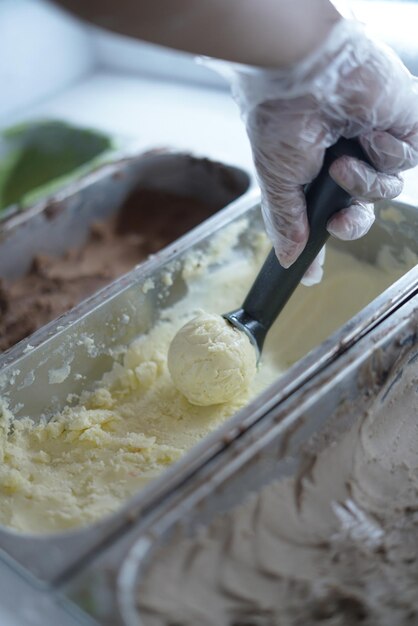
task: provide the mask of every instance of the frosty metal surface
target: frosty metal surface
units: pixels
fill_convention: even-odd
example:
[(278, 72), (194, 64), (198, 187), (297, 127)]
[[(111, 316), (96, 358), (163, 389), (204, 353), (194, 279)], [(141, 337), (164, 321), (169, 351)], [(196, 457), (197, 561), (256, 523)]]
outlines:
[(0, 225), (0, 277), (14, 280), (28, 271), (35, 256), (41, 253), (54, 256), (61, 255), (70, 249), (82, 245), (88, 239), (91, 223), (115, 215), (131, 192), (139, 188), (143, 188), (187, 195), (221, 208), (244, 193), (249, 185), (249, 176), (242, 169), (189, 155), (161, 150), (117, 158), (113, 162), (100, 165), (93, 171), (80, 177), (49, 198), (3, 220)]
[[(9, 400), (10, 407), (16, 416), (29, 415), (35, 419), (51, 413), (66, 404), (68, 393), (78, 394), (86, 386), (78, 378), (79, 373), (92, 383), (109, 370), (113, 361), (111, 350), (126, 344), (136, 336), (150, 329), (164, 309), (183, 297), (186, 287), (181, 274), (181, 261), (193, 250), (205, 250), (216, 234), (230, 224), (245, 217), (250, 226), (237, 243), (240, 254), (251, 251), (252, 233), (262, 227), (258, 193), (252, 192), (202, 224), (126, 275), (16, 346), (0, 357), (0, 393)], [(48, 582), (55, 582), (68, 576), (94, 554), (115, 538), (134, 526), (138, 532), (159, 502), (168, 497), (203, 464), (221, 452), (230, 441), (254, 424), (274, 406), (287, 397), (311, 377), (393, 311), (418, 288), (418, 268), (414, 268), (319, 346), (293, 366), (274, 384), (150, 484), (132, 498), (114, 514), (89, 526), (57, 534), (44, 536), (24, 534), (0, 527), (0, 549), (37, 577)], [(371, 245), (365, 240), (346, 248), (358, 257), (375, 260), (382, 240), (400, 253), (404, 247), (418, 238), (415, 207), (400, 204), (396, 222), (384, 219), (374, 227), (375, 244)], [(72, 367), (68, 377), (60, 384), (50, 385), (48, 373), (69, 363)], [(173, 262), (178, 269), (172, 271), (173, 283), (169, 288), (162, 279), (168, 267), (173, 268)], [(141, 287), (151, 277), (157, 287), (145, 293)], [(90, 353), (86, 337), (94, 337), (96, 349)], [(408, 227), (403, 234), (400, 228), (405, 221)], [(381, 209), (382, 216), (389, 210), (384, 204)], [(133, 321), (129, 324), (123, 322), (125, 317)]]
[[(144, 626), (136, 605), (138, 591), (156, 552), (174, 536), (193, 536), (197, 529), (207, 525), (218, 515), (242, 503), (249, 494), (276, 480), (295, 475), (314, 454), (342, 436), (373, 402), (386, 381), (393, 378), (393, 384), (402, 385), (402, 375), (406, 367), (416, 367), (418, 355), (418, 293), (368, 334), (287, 400), (272, 410), (253, 428), (234, 441), (224, 453), (211, 461), (196, 474), (193, 482), (178, 490), (174, 501), (163, 507), (129, 552), (123, 564), (117, 581), (119, 606), (121, 613), (114, 623), (123, 623), (129, 626)], [(397, 367), (401, 361), (402, 368)]]

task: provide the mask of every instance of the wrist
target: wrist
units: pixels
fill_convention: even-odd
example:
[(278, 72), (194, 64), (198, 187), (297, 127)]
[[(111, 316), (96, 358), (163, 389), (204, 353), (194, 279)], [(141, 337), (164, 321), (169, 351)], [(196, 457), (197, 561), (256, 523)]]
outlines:
[(324, 41), (303, 59), (287, 67), (267, 68), (219, 61), (210, 59), (205, 62), (225, 77), (230, 82), (234, 98), (236, 99), (244, 115), (259, 104), (267, 101), (283, 99), (287, 100), (303, 96), (314, 95), (317, 100), (328, 99), (338, 90), (338, 84), (341, 78), (341, 72), (344, 67), (353, 67), (357, 61), (361, 65), (364, 47), (368, 49), (364, 28), (360, 23), (352, 20), (339, 19), (333, 26)]
[(232, 0), (229, 5), (229, 11), (222, 9), (217, 28), (218, 47), (215, 58), (266, 69), (283, 69), (298, 63), (313, 52), (328, 36), (335, 24), (343, 18), (330, 0), (261, 0), (257, 4), (252, 0)]
[[(264, 15), (265, 22), (263, 26), (264, 34), (259, 32), (260, 40), (265, 44), (259, 47), (263, 52), (255, 65), (269, 69), (288, 69), (298, 64), (311, 55), (326, 40), (336, 24), (342, 20), (342, 16), (329, 0), (284, 0), (280, 3), (275, 0), (265, 0), (266, 2), (276, 6), (279, 14), (275, 18), (273, 5)], [(277, 23), (280, 23), (280, 31), (277, 30)]]

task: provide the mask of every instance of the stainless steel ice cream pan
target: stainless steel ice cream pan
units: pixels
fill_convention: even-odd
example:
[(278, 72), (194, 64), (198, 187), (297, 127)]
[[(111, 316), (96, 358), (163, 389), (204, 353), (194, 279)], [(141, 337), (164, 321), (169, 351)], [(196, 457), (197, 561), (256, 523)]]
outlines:
[[(36, 419), (66, 405), (68, 394), (78, 394), (109, 370), (114, 359), (112, 353), (138, 335), (148, 331), (166, 308), (183, 297), (186, 288), (182, 276), (182, 262), (193, 252), (205, 251), (219, 232), (245, 219), (247, 226), (237, 241), (236, 247), (241, 255), (252, 254), (254, 233), (263, 229), (257, 194), (255, 193), (236, 202), (113, 284), (0, 357), (1, 377), (1, 392), (16, 417), (28, 415)], [(54, 581), (68, 574), (114, 536), (133, 525), (141, 526), (154, 507), (205, 462), (221, 451), (229, 441), (258, 421), (268, 410), (293, 392), (303, 383), (394, 310), (418, 288), (418, 269), (414, 268), (319, 346), (293, 366), (274, 384), (183, 458), (129, 501), (119, 512), (88, 527), (51, 536), (24, 535), (2, 528), (0, 532), (0, 545), (4, 553), (22, 565), (41, 580)], [(382, 205), (382, 224), (376, 226), (372, 241), (390, 243), (399, 253), (416, 238), (413, 220), (416, 214), (414, 207), (401, 205), (395, 209)], [(377, 247), (366, 242), (352, 246), (353, 253), (371, 259), (377, 255)], [(168, 267), (171, 271), (172, 285), (164, 280)], [(63, 382), (51, 384), (50, 371)], [(400, 228), (405, 220), (409, 226), (404, 234)], [(155, 287), (149, 290), (145, 288), (150, 278)], [(94, 338), (94, 351), (90, 346)]]
[[(161, 556), (160, 549), (174, 538), (177, 543), (183, 537), (192, 537), (219, 515), (242, 503), (252, 493), (257, 492), (267, 484), (294, 476), (301, 478), (308, 475), (317, 454), (338, 442), (349, 429), (365, 415), (365, 411), (377, 401), (378, 394), (384, 389), (379, 401), (396, 386), (402, 387), (409, 367), (416, 371), (418, 355), (418, 295), (416, 295), (320, 373), (300, 388), (298, 392), (268, 412), (261, 421), (232, 443), (224, 453), (213, 459), (196, 473), (193, 480), (177, 490), (175, 498), (163, 505), (132, 548), (124, 561), (118, 577), (118, 593), (120, 616), (116, 607), (112, 615), (113, 621), (107, 622), (105, 613), (100, 613), (100, 603), (93, 603), (93, 613), (100, 623), (125, 624), (129, 626), (143, 625), (138, 607), (138, 593), (151, 565)], [(79, 602), (81, 588), (86, 599), (89, 591), (94, 591), (92, 598), (99, 598), (99, 579), (102, 594), (115, 594), (109, 575), (106, 588), (100, 562), (73, 583), (70, 593)], [(110, 550), (106, 564), (107, 570), (117, 572), (117, 564), (124, 552), (121, 545), (119, 552)], [(165, 591), (163, 585), (159, 591), (163, 598)]]
[(100, 165), (93, 171), (81, 176), (50, 197), (2, 221), (0, 227), (0, 277), (10, 280), (20, 277), (28, 271), (35, 256), (41, 253), (56, 256), (85, 243), (93, 222), (106, 219), (117, 213), (130, 194), (140, 188), (163, 191), (190, 197), (206, 202), (215, 211), (223, 207), (244, 193), (249, 185), (249, 176), (241, 169), (190, 155), (164, 150), (156, 150), (145, 153), (133, 153), (129, 155), (115, 155), (113, 162)]
[(89, 176), (80, 174), (47, 201), (34, 205), (0, 225), (0, 351), (4, 351), (91, 295), (179, 237), (245, 192), (250, 178), (242, 170), (206, 159), (168, 151), (156, 150), (151, 153), (119, 156), (111, 163), (97, 167)]

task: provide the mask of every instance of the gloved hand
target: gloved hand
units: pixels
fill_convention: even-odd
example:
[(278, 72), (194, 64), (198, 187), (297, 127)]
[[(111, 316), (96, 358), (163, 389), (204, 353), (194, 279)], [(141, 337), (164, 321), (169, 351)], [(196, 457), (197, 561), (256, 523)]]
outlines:
[[(254, 161), (262, 194), (262, 209), (267, 230), (281, 264), (286, 268), (295, 261), (305, 246), (309, 232), (303, 187), (317, 176), (322, 164), (325, 150), (341, 136), (348, 138), (358, 137), (376, 169), (354, 158), (343, 157), (334, 162), (330, 168), (332, 178), (354, 197), (352, 206), (339, 212), (328, 222), (328, 232), (341, 239), (351, 240), (361, 237), (368, 231), (374, 220), (373, 201), (384, 198), (394, 198), (401, 192), (403, 184), (398, 173), (418, 164), (418, 83), (390, 48), (371, 39), (359, 23), (342, 19), (333, 28), (325, 42), (310, 56), (290, 69), (272, 70), (235, 65), (228, 73), (234, 96), (240, 107), (252, 148)], [(305, 275), (304, 284), (314, 284), (322, 279), (323, 251)]]

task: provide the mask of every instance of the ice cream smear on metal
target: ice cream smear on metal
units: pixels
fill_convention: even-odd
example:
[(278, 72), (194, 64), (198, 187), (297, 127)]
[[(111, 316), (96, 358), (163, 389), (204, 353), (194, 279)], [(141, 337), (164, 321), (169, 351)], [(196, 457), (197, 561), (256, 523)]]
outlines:
[(175, 386), (192, 404), (206, 406), (226, 402), (245, 393), (256, 373), (256, 352), (247, 335), (233, 326), (220, 315), (203, 312), (181, 328), (171, 342), (168, 354), (168, 368)]
[[(25, 532), (44, 533), (63, 530), (93, 522), (117, 510), (127, 500), (254, 398), (292, 365), (349, 319), (405, 272), (416, 260), (367, 263), (329, 246), (323, 282), (313, 289), (299, 286), (268, 335), (255, 376), (246, 385), (243, 381), (240, 393), (231, 399), (207, 406), (193, 405), (173, 384), (167, 364), (169, 346), (179, 329), (204, 310), (219, 315), (241, 305), (270, 248), (267, 237), (257, 229), (250, 229), (245, 219), (235, 222), (212, 237), (204, 250), (189, 250), (172, 274), (182, 295), (158, 312), (158, 318), (151, 327), (115, 356), (113, 364), (100, 381), (85, 380), (85, 389), (79, 398), (47, 416), (47, 420), (32, 419), (30, 401), (27, 408), (29, 416), (17, 419), (14, 415), (15, 403), (11, 387), (8, 407), (0, 408), (0, 524)], [(42, 388), (46, 408), (57, 391), (60, 379), (67, 386), (70, 377), (77, 375), (75, 359), (67, 379), (67, 369), (52, 372), (52, 384)], [(251, 363), (252, 346), (245, 344), (239, 348), (247, 351)], [(89, 362), (94, 366), (95, 351), (91, 345)], [(244, 236), (251, 244), (244, 249), (240, 242)], [(32, 390), (37, 383), (37, 373), (35, 369)], [(153, 298), (153, 289), (143, 297)]]

